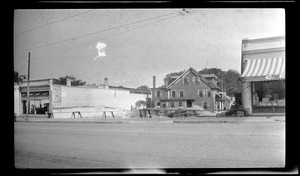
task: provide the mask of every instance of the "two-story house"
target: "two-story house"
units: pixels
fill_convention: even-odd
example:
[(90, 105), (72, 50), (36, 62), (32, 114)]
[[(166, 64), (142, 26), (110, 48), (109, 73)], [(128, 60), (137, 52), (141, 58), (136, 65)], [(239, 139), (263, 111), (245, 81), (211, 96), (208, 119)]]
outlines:
[(195, 70), (192, 68), (190, 68), (184, 72), (178, 77), (173, 79), (173, 81), (165, 87), (155, 88), (151, 89), (152, 91), (152, 101), (155, 107), (158, 106), (163, 108), (172, 107), (192, 107), (193, 105), (197, 105), (202, 107), (210, 111), (214, 111), (216, 106), (215, 99), (215, 94), (221, 90), (214, 84), (206, 79), (202, 76)]

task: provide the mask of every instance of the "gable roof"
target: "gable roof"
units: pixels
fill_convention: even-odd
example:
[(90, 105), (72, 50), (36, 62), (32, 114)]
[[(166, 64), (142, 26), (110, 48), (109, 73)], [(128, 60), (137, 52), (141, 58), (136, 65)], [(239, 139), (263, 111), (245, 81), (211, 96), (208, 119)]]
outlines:
[(198, 77), (211, 88), (213, 89), (217, 89), (220, 90), (220, 88), (219, 88), (215, 85), (210, 82), (205, 78), (198, 73), (197, 71), (190, 67), (190, 68), (183, 73), (175, 80), (170, 84), (166, 87), (169, 89), (175, 84), (183, 77), (185, 76), (190, 72), (194, 74)]

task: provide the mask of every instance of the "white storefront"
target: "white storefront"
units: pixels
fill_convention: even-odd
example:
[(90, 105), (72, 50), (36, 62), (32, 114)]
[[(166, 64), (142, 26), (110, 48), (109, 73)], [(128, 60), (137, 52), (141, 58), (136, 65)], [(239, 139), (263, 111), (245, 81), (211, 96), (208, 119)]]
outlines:
[(243, 82), (242, 98), (242, 103), (244, 107), (248, 114), (256, 115), (263, 114), (285, 114), (285, 37), (279, 36), (280, 37), (275, 37), (255, 39), (246, 39), (242, 40), (242, 55), (241, 66), (242, 74), (239, 80)]

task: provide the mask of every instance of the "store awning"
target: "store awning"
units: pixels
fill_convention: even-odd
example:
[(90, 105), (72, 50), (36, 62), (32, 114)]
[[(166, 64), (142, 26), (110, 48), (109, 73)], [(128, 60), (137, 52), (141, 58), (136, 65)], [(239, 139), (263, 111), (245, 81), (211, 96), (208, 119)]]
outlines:
[(276, 80), (285, 79), (285, 58), (283, 57), (278, 57), (274, 58), (267, 58), (251, 59), (247, 59), (246, 62), (246, 66), (240, 78), (240, 80), (245, 81), (263, 81)]

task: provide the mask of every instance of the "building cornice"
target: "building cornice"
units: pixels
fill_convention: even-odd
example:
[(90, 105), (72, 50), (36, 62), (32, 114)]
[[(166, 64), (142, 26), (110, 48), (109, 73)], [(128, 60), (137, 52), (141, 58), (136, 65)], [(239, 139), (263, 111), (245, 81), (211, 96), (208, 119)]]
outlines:
[(264, 53), (269, 52), (274, 52), (283, 51), (283, 52), (285, 51), (285, 47), (277, 47), (279, 48), (275, 48), (261, 49), (254, 50), (242, 51), (242, 53), (243, 55), (248, 54)]
[(263, 38), (251, 39), (242, 39), (242, 43), (257, 43), (269, 41), (284, 40), (285, 40), (285, 37), (283, 36), (276, 36), (274, 37)]

